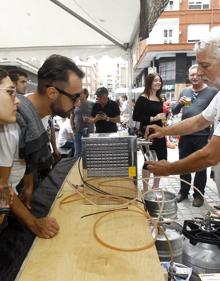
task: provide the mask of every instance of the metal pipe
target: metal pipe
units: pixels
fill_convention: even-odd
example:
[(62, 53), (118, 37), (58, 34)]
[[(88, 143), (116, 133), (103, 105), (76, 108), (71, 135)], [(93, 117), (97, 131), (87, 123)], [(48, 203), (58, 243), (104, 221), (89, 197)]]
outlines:
[(50, 0), (50, 1), (64, 10), (68, 13), (70, 14), (88, 26), (104, 37), (106, 38), (125, 51), (128, 49), (129, 44), (127, 43), (122, 44), (107, 34), (85, 19), (81, 16), (76, 13), (66, 6), (59, 1), (55, 0)]

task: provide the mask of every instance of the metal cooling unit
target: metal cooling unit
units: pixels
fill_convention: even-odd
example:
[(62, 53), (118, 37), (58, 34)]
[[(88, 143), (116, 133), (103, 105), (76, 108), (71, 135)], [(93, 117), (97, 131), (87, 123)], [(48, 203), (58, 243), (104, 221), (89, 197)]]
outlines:
[(91, 134), (87, 137), (82, 138), (83, 153), (82, 157), (83, 161), (83, 174), (84, 178), (95, 177), (115, 177), (119, 176), (126, 177), (136, 177), (137, 173), (137, 140), (136, 136), (131, 136), (118, 133), (104, 133), (102, 134)]

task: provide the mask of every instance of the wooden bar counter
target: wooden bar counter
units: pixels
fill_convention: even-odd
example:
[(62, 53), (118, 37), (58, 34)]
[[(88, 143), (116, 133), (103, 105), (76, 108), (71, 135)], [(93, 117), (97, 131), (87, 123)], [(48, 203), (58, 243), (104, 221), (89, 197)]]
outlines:
[[(126, 210), (99, 214), (95, 214), (82, 218), (82, 216), (119, 207), (115, 204), (110, 205), (102, 204), (97, 206), (85, 203), (85, 199), (75, 201), (60, 205), (60, 203), (71, 199), (66, 199), (67, 196), (75, 193), (74, 189), (69, 185), (67, 181), (71, 182), (75, 184), (80, 184), (77, 165), (71, 169), (52, 207), (50, 215), (56, 218), (60, 226), (60, 230), (57, 236), (52, 239), (36, 239), (28, 255), (21, 268), (16, 280), (23, 281), (130, 281), (165, 281), (156, 250), (154, 246), (142, 251), (120, 251), (111, 249), (102, 245), (95, 239), (93, 231), (95, 222), (102, 216), (107, 214), (98, 224), (96, 229), (100, 238), (108, 244), (123, 248), (137, 248), (147, 245), (151, 240), (148, 225), (144, 216), (139, 213)], [(72, 199), (80, 199), (79, 195), (75, 194)], [(121, 181), (127, 187), (131, 183)], [(94, 181), (103, 181), (106, 179), (102, 178)], [(137, 208), (131, 207), (132, 210), (138, 210)], [(130, 189), (126, 188), (124, 192)]]

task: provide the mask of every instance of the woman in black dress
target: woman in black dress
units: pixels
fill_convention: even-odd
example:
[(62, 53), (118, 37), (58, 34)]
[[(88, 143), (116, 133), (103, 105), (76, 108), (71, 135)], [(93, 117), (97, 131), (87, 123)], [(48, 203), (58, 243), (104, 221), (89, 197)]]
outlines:
[[(165, 114), (163, 112), (163, 102), (161, 98), (161, 93), (163, 84), (162, 79), (158, 73), (152, 73), (146, 76), (145, 83), (145, 87), (144, 92), (140, 95), (135, 104), (133, 115), (133, 121), (140, 121), (140, 129), (142, 133), (142, 137), (144, 137), (145, 130), (148, 125), (156, 124), (160, 126), (163, 126), (162, 120), (165, 118)], [(154, 139), (152, 145), (150, 146), (150, 150), (155, 150), (157, 155), (158, 160), (167, 159), (167, 150), (165, 137), (158, 139)], [(145, 164), (143, 165), (142, 176), (144, 178), (149, 178), (149, 173), (147, 169), (147, 165)], [(159, 179), (154, 179), (153, 188), (159, 188)], [(143, 182), (144, 191), (146, 191), (148, 187), (146, 182)]]

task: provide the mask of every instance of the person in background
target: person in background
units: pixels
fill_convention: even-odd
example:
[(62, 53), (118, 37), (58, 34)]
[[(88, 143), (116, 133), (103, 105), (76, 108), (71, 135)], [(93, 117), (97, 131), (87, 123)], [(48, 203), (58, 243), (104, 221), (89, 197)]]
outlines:
[(56, 135), (55, 130), (53, 116), (51, 115), (45, 116), (47, 117), (42, 118), (42, 122), (44, 126), (44, 127), (47, 132), (49, 139), (50, 143), (49, 144), (54, 159), (54, 163), (57, 163), (61, 158), (60, 152), (59, 151), (57, 147), (56, 139)]
[(168, 100), (167, 99), (165, 95), (162, 95), (163, 107), (163, 113), (165, 113), (167, 119), (169, 117), (170, 109), (170, 101)]
[(121, 116), (121, 123), (123, 127), (128, 128), (129, 126), (129, 112), (128, 99), (126, 95), (122, 95), (121, 98), (121, 104), (120, 108)]
[(85, 119), (86, 123), (87, 121), (93, 124), (95, 124), (96, 129), (96, 133), (112, 133), (117, 132), (117, 125), (120, 121), (120, 110), (118, 104), (114, 101), (108, 98), (109, 93), (106, 87), (101, 87), (99, 88), (98, 88), (95, 94), (97, 97), (97, 101), (94, 105), (91, 114), (92, 117), (88, 118)]
[[(165, 115), (163, 112), (163, 102), (161, 98), (161, 93), (163, 84), (162, 79), (159, 74), (155, 73), (151, 73), (146, 76), (145, 81), (145, 87), (144, 92), (140, 95), (135, 104), (133, 114), (133, 120), (140, 122), (140, 129), (142, 133), (142, 137), (144, 137), (145, 130), (148, 125), (152, 124), (156, 124), (161, 127), (163, 126), (162, 120), (164, 119)], [(155, 139), (150, 147), (150, 150), (155, 150), (158, 160), (167, 159), (167, 154), (166, 141), (164, 137), (160, 139)], [(143, 178), (149, 178), (150, 174), (147, 169), (147, 165), (145, 164), (143, 165), (142, 174)], [(159, 188), (159, 178), (154, 178), (153, 188)], [(144, 192), (149, 188), (147, 184), (144, 180), (143, 185)]]
[[(217, 89), (212, 87), (208, 87), (197, 73), (198, 71), (198, 66), (199, 65), (195, 64), (190, 67), (188, 72), (189, 78), (191, 85), (183, 89), (180, 94), (179, 98), (176, 104), (173, 105), (172, 110), (173, 115), (179, 114), (182, 109), (182, 120), (189, 118), (198, 114), (202, 112), (206, 108), (217, 93)], [(179, 144), (179, 159), (183, 159), (192, 153), (204, 147), (208, 143), (208, 139), (210, 135), (210, 125), (204, 129), (194, 133), (180, 137)], [(181, 179), (180, 184), (180, 188), (179, 192), (177, 196), (177, 202), (180, 202), (188, 198), (188, 194), (190, 189), (190, 185), (185, 182), (187, 182), (191, 184), (192, 178), (191, 174), (185, 174), (180, 176)], [(199, 170), (195, 174), (193, 185), (198, 188), (201, 193), (204, 194), (207, 178), (207, 169)], [(195, 207), (199, 207), (203, 205), (203, 199), (199, 193), (195, 189), (193, 195), (194, 199), (192, 205)], [(187, 99), (189, 99), (189, 104), (188, 106)]]
[(70, 123), (70, 119), (68, 118), (66, 118), (64, 122), (62, 124), (59, 131), (58, 138), (58, 146), (61, 148), (67, 148), (71, 149), (71, 156), (74, 156), (74, 150), (75, 152), (74, 145), (74, 136), (72, 128)]
[[(19, 181), (18, 176), (22, 177), (24, 172), (23, 166), (22, 162), (19, 169), (19, 161), (24, 161), (18, 158), (18, 142), (19, 134), (18, 125), (14, 122), (16, 122), (16, 111), (19, 104), (19, 100), (16, 96), (16, 90), (14, 85), (11, 80), (6, 71), (0, 69), (0, 105), (1, 103), (0, 112), (0, 186), (4, 186), (15, 180)], [(58, 224), (54, 218), (37, 218), (33, 216), (16, 195), (14, 195), (13, 201), (11, 205), (11, 209), (15, 216), (22, 222), (34, 233), (38, 236), (44, 238), (49, 238), (54, 236), (58, 232), (59, 228)], [(6, 161), (11, 167), (11, 169), (5, 167)], [(12, 158), (7, 157), (11, 154)], [(3, 142), (6, 138), (7, 142)], [(4, 156), (7, 154), (6, 159)], [(9, 151), (11, 153), (6, 153)]]
[(121, 106), (120, 110), (122, 115), (124, 114), (128, 114), (129, 113), (128, 104), (128, 99), (126, 95), (122, 95), (121, 98)]
[(82, 145), (81, 139), (83, 135), (87, 136), (89, 133), (93, 133), (94, 129), (94, 125), (89, 123), (87, 117), (91, 117), (91, 114), (94, 103), (90, 101), (88, 101), (89, 94), (88, 90), (85, 88), (81, 91), (80, 98), (80, 102), (79, 106), (75, 108), (74, 113), (72, 116), (71, 120), (71, 124), (74, 132), (75, 138), (75, 157), (81, 157)]
[[(207, 145), (186, 157), (186, 158), (174, 162), (162, 161), (156, 162), (152, 161), (148, 162), (148, 169), (156, 175), (165, 175), (186, 174), (206, 168), (215, 165), (215, 179), (220, 197), (220, 149), (219, 151), (220, 143), (220, 92), (218, 92), (206, 109), (201, 113), (195, 116), (186, 119), (172, 126), (164, 128), (154, 125), (148, 127), (145, 134), (145, 138), (160, 138), (166, 135), (186, 135), (203, 129), (214, 123), (214, 130), (213, 135)], [(219, 90), (220, 86), (220, 27), (214, 27), (207, 36), (205, 40), (196, 43), (195, 48), (197, 60), (199, 67), (199, 75), (202, 75), (202, 80), (207, 79), (215, 85)], [(149, 129), (154, 130), (154, 132), (149, 135)]]
[(9, 71), (9, 76), (13, 82), (16, 88), (17, 93), (24, 95), (26, 92), (28, 77), (27, 73), (21, 69), (20, 68), (16, 68)]

